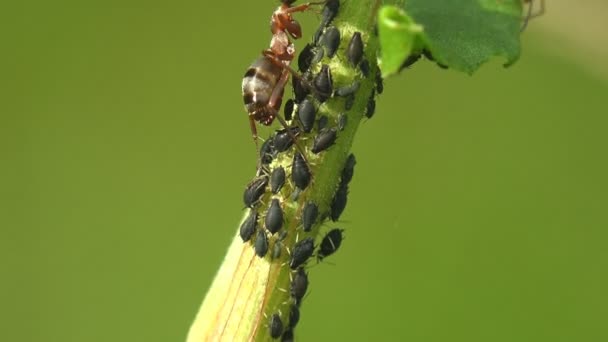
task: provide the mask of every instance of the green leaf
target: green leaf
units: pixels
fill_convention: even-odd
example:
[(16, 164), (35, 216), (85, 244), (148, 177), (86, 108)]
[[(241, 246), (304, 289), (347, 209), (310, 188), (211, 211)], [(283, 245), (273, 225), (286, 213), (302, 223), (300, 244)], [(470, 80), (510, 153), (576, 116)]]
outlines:
[(519, 41), (522, 5), (520, 0), (407, 0), (403, 7), (385, 6), (380, 9), (378, 16), (378, 29), (382, 56), (381, 67), (384, 76), (396, 73), (407, 56), (421, 53), (425, 47), (439, 64), (471, 74), (484, 63), (494, 56), (503, 56), (506, 60), (506, 65), (511, 65), (518, 59), (520, 52)]

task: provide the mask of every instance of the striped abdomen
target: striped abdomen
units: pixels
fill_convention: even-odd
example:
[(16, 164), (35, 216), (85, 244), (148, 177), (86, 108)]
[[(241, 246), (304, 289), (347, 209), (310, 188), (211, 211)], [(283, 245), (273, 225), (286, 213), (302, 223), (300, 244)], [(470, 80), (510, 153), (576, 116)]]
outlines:
[(278, 82), (282, 72), (282, 68), (271, 61), (269, 57), (262, 56), (252, 63), (252, 64), (245, 74), (242, 83), (242, 91), (245, 107), (248, 112), (255, 120), (259, 121), (263, 124), (268, 125), (273, 121), (275, 113), (280, 107), (282, 99), (283, 89), (274, 104), (275, 112), (268, 111), (268, 107), (272, 93)]

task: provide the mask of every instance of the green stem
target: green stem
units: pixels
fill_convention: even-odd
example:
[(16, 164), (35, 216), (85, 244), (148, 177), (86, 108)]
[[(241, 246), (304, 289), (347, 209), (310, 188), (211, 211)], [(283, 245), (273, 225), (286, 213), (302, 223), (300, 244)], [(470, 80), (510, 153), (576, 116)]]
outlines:
[[(215, 340), (248, 340), (263, 341), (270, 340), (268, 325), (269, 319), (275, 313), (279, 314), (284, 326), (288, 326), (290, 306), (294, 304), (289, 292), (290, 280), (293, 273), (289, 266), (290, 255), (287, 251), (293, 251), (294, 244), (306, 237), (317, 238), (322, 220), (318, 220), (309, 233), (302, 232), (301, 213), (305, 203), (312, 201), (318, 205), (320, 217), (327, 217), (346, 160), (349, 154), (359, 123), (364, 116), (368, 101), (373, 92), (378, 71), (376, 60), (377, 40), (373, 33), (376, 12), (380, 4), (380, 0), (363, 0), (359, 1), (341, 1), (339, 14), (331, 24), (340, 30), (341, 40), (338, 54), (330, 59), (326, 57), (311, 68), (313, 74), (318, 73), (323, 63), (329, 65), (333, 76), (334, 89), (359, 80), (361, 85), (355, 95), (355, 100), (351, 110), (345, 111), (345, 98), (332, 97), (318, 107), (317, 119), (323, 115), (328, 117), (328, 125), (335, 128), (338, 124), (338, 118), (341, 113), (347, 114), (347, 124), (343, 131), (339, 131), (335, 145), (316, 155), (309, 150), (318, 131), (316, 127), (311, 133), (299, 135), (298, 142), (304, 147), (313, 177), (310, 185), (296, 196), (295, 185), (288, 180), (278, 195), (274, 195), (268, 191), (261, 197), (260, 203), (255, 209), (260, 215), (257, 229), (263, 229), (264, 217), (272, 198), (279, 198), (284, 214), (284, 223), (281, 231), (286, 230), (288, 234), (284, 241), (281, 256), (273, 260), (271, 255), (274, 246), (278, 241), (277, 234), (269, 238), (270, 248), (268, 253), (263, 259), (254, 255), (253, 242), (243, 243), (237, 231), (236, 235), (190, 330), (187, 342), (196, 342)], [(359, 69), (350, 65), (345, 52), (353, 32), (361, 32), (364, 44), (364, 54), (370, 66), (370, 77), (364, 77)], [(289, 178), (295, 147), (278, 155), (270, 165), (270, 171), (281, 165), (287, 172)]]

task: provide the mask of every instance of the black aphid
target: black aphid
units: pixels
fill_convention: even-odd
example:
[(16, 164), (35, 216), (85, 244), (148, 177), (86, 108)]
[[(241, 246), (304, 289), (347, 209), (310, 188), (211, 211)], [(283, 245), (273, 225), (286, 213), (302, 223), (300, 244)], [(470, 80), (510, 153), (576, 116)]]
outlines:
[(283, 245), (283, 240), (286, 238), (287, 234), (287, 230), (283, 230), (279, 235), (275, 242), (273, 246), (273, 250), (271, 255), (272, 259), (276, 259), (280, 257), (282, 251)]
[(292, 99), (288, 99), (284, 107), (284, 117), (286, 121), (290, 121), (292, 118), (292, 116), (294, 108), (294, 100)]
[(280, 205), (279, 200), (275, 198), (276, 199), (272, 199), (271, 203), (268, 209), (265, 219), (265, 226), (268, 231), (272, 234), (277, 233), (281, 228), (283, 224), (283, 211)]
[(308, 70), (310, 67), (313, 56), (313, 47), (311, 44), (307, 44), (302, 50), (299, 55), (298, 58), (298, 67), (300, 72), (304, 72)]
[(292, 168), (292, 180), (299, 189), (303, 190), (307, 187), (310, 182), (311, 174), (307, 164), (300, 152), (296, 152), (293, 159)]
[(356, 160), (354, 154), (351, 153), (347, 158), (345, 165), (342, 172), (341, 179), (341, 183), (347, 185), (350, 183), (354, 174), (354, 168), (356, 164)]
[(323, 59), (324, 55), (324, 49), (320, 48), (319, 48), (317, 49), (316, 49), (313, 57), (311, 61), (312, 64), (316, 64), (320, 62)]
[(244, 192), (243, 199), (244, 203), (246, 207), (253, 208), (254, 205), (265, 192), (265, 188), (268, 182), (268, 176), (261, 176), (256, 178), (251, 182), (247, 186)]
[(281, 338), (281, 342), (294, 342), (294, 338), (293, 331), (294, 330), (288, 329), (283, 334)]
[(337, 132), (336, 128), (325, 128), (318, 133), (314, 140), (311, 150), (313, 153), (317, 154), (325, 150), (334, 144), (336, 140), (337, 136)]
[(322, 11), (321, 24), (322, 28), (326, 26), (335, 18), (339, 11), (340, 4), (340, 0), (328, 0), (325, 4), (325, 6)]
[(337, 221), (346, 207), (347, 201), (348, 189), (348, 185), (342, 182), (341, 183), (332, 200), (330, 214), (332, 221)]
[(292, 305), (290, 309), (289, 318), (289, 328), (293, 329), (294, 328), (295, 328), (300, 318), (300, 314), (299, 307), (296, 305)]
[(261, 163), (266, 165), (271, 163), (273, 159), (275, 151), (274, 150), (274, 142), (271, 136), (270, 138), (265, 141), (264, 142), (261, 147), (260, 152)]
[(327, 57), (332, 58), (335, 54), (339, 46), (340, 42), (340, 32), (337, 28), (332, 26), (326, 29), (321, 39), (321, 45), (325, 47)]
[[(294, 77), (293, 79), (292, 77), (293, 93), (296, 103), (299, 103), (304, 100), (309, 93), (310, 93), (308, 87), (303, 84), (302, 83), (300, 79)], [(306, 72), (303, 76), (304, 77), (306, 76)]]
[(427, 49), (423, 49), (422, 52), (422, 53), (427, 59), (431, 61), (435, 61), (435, 58), (433, 57), (431, 52)]
[(376, 76), (376, 91), (378, 94), (382, 94), (383, 92), (383, 79), (380, 73), (377, 73)]
[(266, 234), (264, 230), (260, 229), (257, 234), (254, 246), (255, 253), (261, 258), (262, 258), (267, 254), (268, 250), (268, 239)]
[(322, 261), (325, 257), (329, 256), (338, 250), (341, 244), (343, 237), (342, 233), (345, 230), (336, 228), (328, 232), (323, 238), (319, 247), (317, 254), (317, 260)]
[(309, 232), (316, 221), (319, 213), (318, 207), (315, 203), (310, 201), (306, 203), (303, 209), (302, 215), (302, 219), (303, 229), (305, 232)]
[(369, 63), (367, 60), (368, 59), (363, 59), (359, 66), (362, 73), (365, 78), (369, 77), (370, 68)]
[(356, 80), (354, 82), (349, 85), (343, 86), (335, 90), (334, 95), (342, 97), (345, 97), (349, 95), (353, 94), (358, 90), (360, 86), (360, 82)]
[(291, 257), (290, 266), (291, 269), (295, 269), (303, 264), (312, 256), (314, 249), (314, 240), (311, 236), (296, 243), (294, 246)]
[[(293, 145), (294, 141), (291, 135), (287, 131), (286, 129), (282, 129), (277, 131), (273, 139), (273, 147), (276, 152), (282, 152), (286, 151)], [(291, 127), (292, 134), (297, 137), (300, 133), (300, 129), (297, 127)]]
[(252, 236), (255, 231), (257, 224), (258, 213), (254, 210), (250, 210), (250, 212), (247, 218), (243, 222), (240, 227), (240, 231), (239, 232), (243, 242), (246, 242), (250, 240)]
[(416, 62), (421, 58), (421, 55), (419, 54), (415, 54), (408, 56), (404, 61), (400, 67), (399, 71), (404, 70), (402, 69), (408, 68)]
[(271, 338), (275, 339), (280, 337), (283, 332), (283, 323), (278, 313), (274, 313), (271, 317), (269, 323), (269, 330)]
[(363, 56), (363, 43), (361, 37), (361, 32), (355, 32), (352, 37), (347, 48), (346, 53), (348, 59), (352, 66), (356, 67), (360, 63)]
[(316, 116), (316, 109), (312, 101), (306, 98), (298, 106), (298, 117), (301, 123), (304, 132), (309, 133), (313, 129)]
[(307, 290), (309, 282), (308, 281), (308, 276), (306, 272), (305, 272), (303, 268), (298, 268), (291, 282), (290, 287), (290, 294), (294, 299), (296, 304), (299, 305)]
[(375, 100), (375, 96), (372, 92), (372, 94), (369, 99), (367, 105), (365, 115), (367, 118), (371, 119), (375, 113), (376, 104)]
[(341, 113), (338, 117), (338, 129), (341, 131), (343, 131), (347, 124), (347, 116), (345, 113)]
[(345, 100), (345, 109), (348, 110), (352, 109), (352, 108), (354, 104), (355, 98), (354, 94), (350, 94), (352, 95), (347, 96)]
[(324, 102), (331, 96), (333, 88), (333, 83), (332, 79), (331, 70), (328, 65), (322, 65), (321, 70), (313, 79), (313, 85), (316, 91), (315, 96), (320, 102)]
[(285, 171), (283, 167), (279, 166), (272, 171), (270, 178), (270, 186), (271, 192), (275, 193), (275, 194), (279, 192), (283, 186), (285, 182), (286, 175)]
[(317, 124), (317, 128), (319, 131), (326, 127), (327, 127), (329, 119), (328, 118), (326, 115), (321, 115), (323, 116), (320, 116), (318, 121)]

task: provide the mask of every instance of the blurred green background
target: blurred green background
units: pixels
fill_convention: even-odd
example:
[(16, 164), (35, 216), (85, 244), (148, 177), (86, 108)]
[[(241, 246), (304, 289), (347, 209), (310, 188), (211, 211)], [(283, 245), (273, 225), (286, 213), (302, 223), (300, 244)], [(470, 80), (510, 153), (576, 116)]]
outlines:
[[(241, 218), (243, 187), (253, 175), (256, 159), (240, 92), (241, 77), (249, 64), (270, 41), (268, 22), (275, 0), (230, 2), (180, 1), (39, 1), (3, 4), (0, 123), (1, 341), (182, 341)], [(421, 62), (397, 78), (388, 80), (373, 119), (361, 125), (354, 149), (358, 162), (342, 226), (348, 237), (338, 255), (311, 270), (311, 283), (296, 336), (301, 341), (349, 340), (462, 341), (608, 341), (608, 207), (607, 114), (608, 77), (603, 56), (608, 29), (597, 30), (598, 22), (575, 11), (578, 7), (607, 5), (590, 0), (569, 4), (550, 3), (546, 17), (534, 20), (523, 37), (523, 56), (514, 67), (504, 70), (498, 59), (471, 77)], [(305, 37), (311, 36), (318, 20), (314, 14), (303, 14)], [(570, 29), (563, 31), (566, 17)]]

